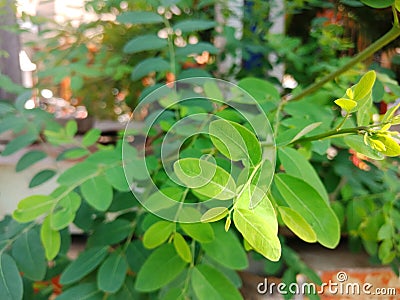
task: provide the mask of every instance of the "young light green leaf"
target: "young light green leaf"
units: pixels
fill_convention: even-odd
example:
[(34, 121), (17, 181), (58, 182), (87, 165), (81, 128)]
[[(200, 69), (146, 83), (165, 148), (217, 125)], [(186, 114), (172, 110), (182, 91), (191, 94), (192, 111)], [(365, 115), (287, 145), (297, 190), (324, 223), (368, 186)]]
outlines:
[(264, 191), (256, 186), (251, 184), (245, 186), (238, 197), (235, 202), (235, 208), (246, 210), (249, 210), (253, 213), (264, 219), (270, 229), (274, 234), (278, 234), (278, 224), (275, 211), (273, 207), (271, 202)]
[[(53, 230), (61, 230), (68, 226), (74, 220), (76, 213), (79, 208), (81, 204), (81, 199), (80, 195), (74, 192), (70, 192), (62, 197), (58, 202), (52, 214), (50, 214), (50, 225)], [(52, 193), (52, 197), (59, 197), (65, 190), (63, 189), (59, 195)]]
[(51, 229), (50, 222), (50, 218), (46, 217), (43, 222), (41, 228), (40, 235), (42, 243), (44, 247), (47, 260), (52, 260), (56, 257), (60, 250), (61, 244), (61, 239), (60, 232), (55, 230)]
[(239, 124), (221, 119), (211, 122), (209, 128), (209, 132), (211, 140), (216, 148), (225, 156), (234, 161), (242, 160), (249, 161), (254, 166), (260, 162), (262, 153), (260, 144), (257, 138), (250, 130)]
[(359, 135), (351, 135), (353, 136), (348, 136), (344, 137), (344, 141), (349, 147), (353, 149), (357, 152), (362, 154), (372, 159), (376, 160), (380, 160), (384, 159), (384, 156), (379, 152), (364, 143), (363, 137)]
[(300, 179), (287, 174), (277, 174), (275, 177), (275, 183), (280, 193), (291, 208), (301, 215), (313, 229), (316, 233), (318, 242), (328, 248), (332, 248), (336, 247), (340, 239), (340, 224), (335, 214), (329, 205), (319, 194), (314, 188), (304, 181)]
[(54, 204), (54, 200), (53, 197), (45, 195), (34, 195), (26, 198), (22, 200), (18, 203), (17, 208), (13, 213), (13, 218), (19, 222), (28, 222), (32, 221), (36, 219), (40, 216), (44, 214), (49, 212)]
[(283, 221), (288, 228), (300, 238), (305, 241), (311, 243), (316, 242), (317, 238), (316, 234), (312, 228), (302, 216), (294, 210), (288, 207), (280, 206), (279, 211)]
[(278, 156), (287, 174), (297, 177), (302, 179), (315, 188), (325, 201), (329, 202), (328, 194), (325, 187), (317, 173), (313, 167), (305, 157), (298, 151), (292, 148), (283, 147), (278, 149)]
[[(147, 259), (141, 268), (137, 275), (137, 278), (135, 284), (135, 289), (142, 292), (151, 292), (159, 289), (174, 280), (184, 269), (187, 263), (182, 260), (171, 244), (165, 244), (155, 250)], [(163, 272), (162, 276), (154, 276), (162, 270)]]
[(400, 103), (396, 105), (387, 110), (387, 111), (382, 119), (382, 123), (386, 123), (391, 121), (393, 117), (396, 112), (400, 107)]
[(224, 228), (224, 224), (219, 223), (213, 223), (212, 228), (214, 229), (215, 237), (212, 242), (202, 243), (201, 245), (208, 257), (209, 257), (220, 264), (229, 269), (238, 270), (242, 270), (248, 268), (248, 261), (246, 253), (243, 248), (236, 234), (231, 231), (226, 232)]
[(56, 171), (55, 170), (47, 169), (45, 170), (43, 170), (34, 175), (29, 184), (29, 188), (32, 188), (40, 185), (44, 183), (52, 178), (56, 175)]
[(174, 234), (174, 238), (173, 242), (175, 249), (178, 254), (185, 262), (190, 263), (192, 260), (192, 254), (189, 246), (186, 241), (180, 233), (177, 232)]
[(177, 176), (187, 187), (191, 188), (196, 192), (204, 196), (221, 200), (228, 200), (233, 198), (236, 193), (236, 184), (230, 174), (220, 167), (208, 161), (194, 158), (186, 158), (178, 160), (174, 164), (174, 171)]
[(95, 283), (89, 282), (91, 283), (84, 283), (77, 285), (71, 287), (65, 290), (63, 288), (63, 292), (55, 299), (60, 300), (82, 299), (89, 300), (102, 300), (104, 296), (104, 294), (100, 291)]
[(357, 107), (357, 103), (356, 101), (344, 98), (341, 98), (334, 101), (338, 106), (344, 110), (344, 111), (349, 112), (353, 111), (353, 109)]
[(78, 128), (77, 123), (76, 121), (72, 119), (73, 120), (69, 120), (65, 126), (65, 131), (67, 136), (70, 137), (74, 137), (77, 132)]
[(180, 223), (180, 227), (184, 232), (186, 234), (195, 240), (201, 243), (207, 243), (213, 241), (215, 237), (214, 235), (214, 231), (211, 225), (209, 224), (203, 223), (205, 224), (199, 223)]
[(155, 248), (166, 242), (167, 240), (175, 229), (175, 223), (166, 221), (160, 221), (155, 223), (148, 229), (147, 229), (143, 237), (143, 244), (146, 248), (151, 249)]
[(362, 77), (359, 81), (354, 87), (353, 90), (354, 96), (353, 100), (358, 102), (366, 97), (371, 93), (376, 79), (376, 75), (375, 71), (370, 71), (365, 74)]
[(240, 208), (234, 210), (233, 216), (233, 220), (236, 227), (246, 240), (250, 244), (254, 250), (258, 252), (268, 259), (274, 261), (278, 261), (281, 255), (281, 245), (276, 232), (272, 229), (267, 220), (263, 218), (252, 210)]
[(384, 149), (380, 151), (383, 154), (390, 157), (395, 157), (400, 155), (400, 146), (391, 136), (387, 135), (378, 135), (377, 137), (377, 141), (380, 141), (385, 146)]
[(153, 34), (149, 34), (147, 35), (143, 35), (136, 37), (125, 44), (124, 49), (123, 47), (123, 52), (129, 54), (136, 53), (144, 51), (161, 49), (167, 46), (167, 41), (164, 39), (159, 38), (157, 35)]
[(108, 253), (108, 247), (95, 247), (86, 250), (79, 255), (78, 258), (67, 266), (62, 273), (60, 279), (60, 283), (64, 285), (71, 284), (78, 281), (94, 270), (98, 266), (103, 262)]
[(0, 256), (0, 299), (15, 300), (22, 300), (23, 296), (23, 285), (21, 277), (19, 271), (15, 262), (8, 254), (2, 253)]
[(163, 21), (162, 17), (156, 13), (152, 12), (144, 11), (130, 11), (128, 12), (124, 12), (118, 15), (117, 17), (117, 21), (124, 24), (147, 24), (162, 23)]
[(87, 203), (89, 203), (91, 206), (100, 211), (105, 211), (111, 204), (113, 197), (113, 191), (111, 186), (106, 179), (105, 176), (96, 176), (89, 179), (83, 183), (80, 187), (82, 194)]
[(375, 8), (386, 8), (392, 5), (393, 4), (395, 0), (382, 0), (378, 1), (374, 0), (361, 0), (361, 2), (362, 2), (368, 6)]
[(18, 238), (14, 243), (12, 249), (12, 254), (18, 266), (20, 271), (24, 273), (24, 277), (25, 277), (34, 281), (38, 281), (43, 280), (46, 273), (47, 266), (47, 262), (45, 256), (45, 252), (40, 240), (40, 237), (36, 230), (29, 230), (18, 237)]
[(72, 159), (76, 159), (84, 157), (90, 154), (90, 151), (84, 148), (71, 148), (73, 149), (68, 149), (59, 155), (57, 158), (58, 162), (59, 160)]
[(125, 280), (128, 268), (128, 264), (125, 257), (119, 252), (115, 251), (107, 257), (100, 267), (97, 276), (97, 284), (99, 289), (105, 292), (112, 293), (116, 293), (122, 286)]
[(47, 154), (45, 152), (37, 150), (33, 150), (24, 154), (18, 161), (16, 167), (16, 172), (18, 172), (22, 171), (26, 169), (37, 162), (47, 157)]
[(191, 283), (192, 287), (197, 299), (202, 300), (214, 299), (225, 300), (238, 300), (243, 299), (239, 291), (226, 276), (222, 273), (211, 266), (203, 264), (195, 266), (192, 272)]
[(205, 212), (200, 218), (201, 222), (215, 222), (220, 220), (225, 217), (228, 213), (228, 208), (224, 207), (213, 207)]
[(131, 80), (136, 81), (134, 80), (138, 80), (152, 72), (159, 72), (166, 71), (170, 69), (170, 64), (165, 60), (159, 57), (155, 57), (151, 58), (148, 58), (143, 60), (134, 67), (131, 74)]

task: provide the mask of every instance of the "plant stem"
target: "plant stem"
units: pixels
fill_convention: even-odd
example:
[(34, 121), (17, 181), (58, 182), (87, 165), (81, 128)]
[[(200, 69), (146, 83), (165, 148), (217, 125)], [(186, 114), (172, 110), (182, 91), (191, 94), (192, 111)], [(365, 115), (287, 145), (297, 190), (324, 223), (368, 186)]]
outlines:
[(308, 137), (301, 138), (290, 143), (288, 144), (291, 145), (297, 143), (301, 143), (306, 142), (320, 140), (327, 138), (333, 138), (333, 137), (342, 135), (347, 134), (357, 134), (361, 131), (366, 131), (370, 128), (366, 126), (362, 126), (353, 128), (338, 129), (340, 130), (335, 129), (328, 131), (324, 133)]
[(345, 72), (358, 63), (363, 61), (381, 49), (386, 45), (394, 40), (400, 36), (400, 26), (398, 22), (397, 23), (395, 17), (395, 22), (392, 28), (388, 32), (365, 49), (353, 58), (340, 68), (324, 77), (320, 80), (311, 85), (298, 94), (292, 97), (289, 101), (296, 101), (301, 99), (310, 94), (311, 94), (319, 89), (328, 82), (334, 79), (340, 75)]

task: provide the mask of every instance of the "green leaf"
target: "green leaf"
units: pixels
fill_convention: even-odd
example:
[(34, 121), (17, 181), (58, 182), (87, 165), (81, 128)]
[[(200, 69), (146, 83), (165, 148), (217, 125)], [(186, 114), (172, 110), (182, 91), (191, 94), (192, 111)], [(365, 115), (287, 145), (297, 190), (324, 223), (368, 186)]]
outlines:
[(288, 205), (306, 220), (316, 233), (318, 242), (328, 248), (335, 248), (340, 240), (340, 224), (335, 214), (329, 205), (319, 194), (314, 188), (304, 181), (300, 179), (287, 174), (277, 174), (275, 177), (275, 183), (280, 193)]
[(368, 6), (372, 7), (373, 8), (386, 8), (390, 6), (394, 3), (394, 0), (378, 0), (380, 1), (374, 0), (361, 0), (361, 2)]
[(78, 130), (77, 122), (73, 119), (71, 120), (70, 120), (66, 123), (65, 128), (66, 135), (69, 137), (74, 137)]
[(400, 146), (391, 136), (385, 135), (378, 135), (377, 137), (378, 141), (382, 142), (384, 144), (385, 148), (384, 150), (380, 151), (383, 154), (387, 156), (394, 157), (399, 156), (400, 154)]
[(177, 23), (173, 26), (174, 32), (178, 29), (180, 29), (182, 33), (190, 33), (190, 32), (206, 30), (212, 28), (216, 26), (216, 22), (207, 20), (191, 19), (192, 20), (187, 20), (181, 21)]
[(107, 181), (105, 176), (97, 176), (89, 179), (83, 183), (80, 187), (83, 196), (87, 203), (96, 209), (100, 211), (106, 211), (111, 204), (113, 197), (113, 191), (111, 186)]
[(245, 252), (241, 243), (235, 234), (231, 231), (226, 232), (224, 228), (224, 224), (218, 223), (213, 223), (212, 229), (214, 229), (215, 237), (212, 242), (202, 243), (201, 245), (208, 257), (212, 258), (215, 261), (227, 268), (235, 270), (242, 270), (248, 268), (248, 262), (246, 252)]
[(364, 75), (354, 87), (353, 90), (354, 96), (353, 100), (357, 101), (357, 102), (362, 100), (371, 94), (376, 78), (376, 74), (375, 71), (370, 71), (365, 74)]
[(174, 238), (173, 242), (175, 249), (178, 254), (185, 262), (190, 263), (192, 260), (192, 254), (189, 246), (186, 241), (180, 233), (177, 232), (174, 234)]
[[(135, 289), (141, 292), (151, 292), (159, 289), (174, 280), (185, 268), (186, 264), (175, 251), (174, 247), (170, 244), (165, 244), (154, 251), (147, 259), (141, 268), (137, 275), (137, 278), (135, 284)], [(154, 276), (159, 273), (162, 270), (162, 276)]]
[(317, 238), (316, 234), (312, 228), (302, 216), (294, 210), (288, 207), (279, 206), (279, 211), (283, 221), (287, 227), (303, 240), (310, 243), (316, 242)]
[(265, 80), (257, 78), (251, 77), (246, 77), (238, 82), (238, 86), (243, 89), (251, 95), (259, 103), (272, 102), (276, 102), (280, 100), (280, 95), (275, 86), (271, 83)]
[(138, 273), (144, 263), (151, 252), (143, 246), (142, 242), (140, 240), (136, 240), (129, 244), (129, 245), (126, 251), (126, 255), (128, 263), (130, 268), (133, 272)]
[(0, 299), (15, 300), (21, 300), (23, 297), (23, 285), (21, 277), (19, 271), (15, 262), (8, 254), (2, 253), (0, 256)]
[(387, 111), (382, 119), (382, 123), (386, 123), (391, 121), (395, 113), (400, 107), (400, 103), (396, 105), (387, 110)]
[(159, 15), (153, 12), (141, 11), (131, 11), (127, 12), (124, 12), (117, 16), (117, 21), (124, 24), (147, 24), (162, 23), (163, 21), (162, 17)]
[(174, 171), (177, 176), (187, 187), (191, 188), (196, 192), (204, 196), (221, 200), (228, 200), (233, 198), (236, 193), (236, 184), (230, 174), (220, 167), (208, 161), (194, 158), (186, 158), (178, 160), (174, 164)]
[[(184, 47), (181, 48), (177, 48), (175, 55), (178, 57), (181, 57), (186, 59), (186, 56), (193, 54), (201, 54), (205, 51), (209, 52), (211, 54), (217, 54), (219, 50), (213, 45), (209, 43), (204, 42), (200, 42), (196, 44), (189, 44)], [(211, 83), (210, 82), (206, 82), (204, 86), (205, 89), (207, 85), (207, 83)], [(213, 98), (218, 100), (222, 100), (224, 98)], [(207, 93), (205, 94), (209, 97)]]
[(143, 244), (146, 248), (151, 249), (155, 248), (159, 246), (165, 242), (170, 236), (175, 229), (175, 223), (166, 221), (161, 221), (154, 223), (145, 233), (143, 237)]
[(14, 243), (12, 249), (12, 254), (19, 268), (20, 272), (23, 272), (24, 276), (29, 279), (34, 281), (38, 281), (43, 280), (46, 273), (47, 266), (47, 262), (45, 258), (45, 252), (40, 240), (40, 237), (36, 230), (29, 230), (18, 237), (18, 238)]
[(180, 227), (184, 232), (186, 234), (195, 240), (201, 243), (207, 243), (213, 241), (215, 237), (214, 235), (214, 231), (211, 225), (210, 224), (194, 223), (180, 223)]
[(376, 160), (380, 160), (384, 159), (384, 156), (379, 152), (373, 149), (369, 146), (364, 143), (364, 140), (362, 136), (358, 135), (350, 135), (352, 136), (348, 136), (344, 137), (344, 141), (349, 147), (353, 149), (357, 152), (362, 154), (372, 159)]
[(54, 204), (55, 203), (53, 197), (45, 195), (34, 195), (26, 198), (22, 200), (18, 203), (17, 208), (13, 213), (13, 218), (19, 222), (28, 222), (32, 221), (36, 219), (40, 216), (44, 214), (49, 212)]
[(118, 291), (122, 286), (125, 280), (127, 271), (128, 270), (128, 266), (127, 262), (125, 258), (122, 254), (117, 252), (113, 252), (101, 265), (97, 274), (97, 284), (100, 290), (105, 292), (114, 293)]
[(199, 265), (193, 268), (191, 282), (192, 287), (197, 299), (202, 300), (214, 299), (217, 300), (229, 300), (243, 299), (240, 293), (236, 287), (219, 271), (208, 265)]
[(292, 148), (283, 147), (278, 149), (278, 156), (287, 174), (297, 177), (302, 179), (316, 189), (323, 199), (327, 202), (329, 202), (328, 194), (325, 187), (317, 173), (313, 167), (307, 159), (298, 151)]
[(102, 292), (97, 287), (96, 283), (81, 283), (83, 284), (76, 285), (69, 288), (62, 292), (56, 299), (57, 300), (69, 300), (73, 299), (88, 300), (102, 300), (104, 296)]
[(264, 191), (256, 186), (247, 184), (241, 191), (238, 197), (235, 202), (235, 208), (246, 210), (251, 210), (251, 212), (263, 218), (270, 228), (273, 233), (278, 234), (278, 224), (275, 211), (273, 207), (271, 202)]
[(138, 80), (152, 72), (159, 72), (166, 71), (170, 70), (170, 64), (166, 61), (163, 59), (159, 57), (154, 57), (156, 58), (148, 58), (143, 60), (134, 67), (131, 74), (131, 80), (136, 81), (134, 80)]
[[(61, 230), (68, 226), (75, 219), (76, 213), (79, 208), (81, 204), (81, 199), (80, 195), (74, 192), (70, 192), (61, 198), (58, 202), (52, 214), (50, 214), (50, 222), (52, 230)], [(61, 189), (59, 194), (55, 194), (56, 191), (52, 193), (52, 197), (60, 197), (64, 193), (67, 188)]]
[(128, 54), (137, 53), (143, 51), (154, 50), (161, 49), (167, 46), (167, 40), (159, 38), (157, 35), (149, 34), (150, 35), (145, 35), (139, 36), (131, 40), (127, 43), (125, 45), (123, 49), (123, 52)]
[(30, 145), (34, 142), (35, 142), (38, 136), (39, 135), (32, 130), (15, 138), (8, 143), (5, 148), (1, 154), (3, 156), (7, 156), (12, 154)]
[(47, 155), (45, 152), (37, 150), (33, 150), (26, 153), (18, 160), (16, 167), (16, 172), (18, 172), (22, 171), (26, 169), (37, 162), (47, 157)]
[(56, 175), (56, 171), (49, 169), (45, 169), (47, 170), (43, 170), (34, 175), (29, 184), (29, 188), (32, 188), (40, 185), (44, 183), (52, 178)]
[(228, 208), (224, 207), (213, 207), (205, 212), (201, 217), (201, 222), (215, 222), (220, 220), (226, 216), (227, 216), (228, 212), (229, 212)]
[(130, 187), (126, 178), (125, 175), (122, 165), (117, 165), (117, 166), (110, 168), (106, 169), (105, 173), (107, 180), (116, 190), (123, 191), (130, 191)]
[(286, 145), (295, 141), (306, 135), (318, 127), (323, 123), (321, 122), (317, 122), (310, 124), (306, 126), (297, 133)]
[[(76, 75), (71, 77), (70, 86), (72, 91), (74, 92), (78, 91), (83, 87), (84, 83), (84, 79), (80, 76), (79, 76)], [(68, 134), (68, 135), (72, 137), (75, 135), (72, 135), (72, 136)]]
[(57, 160), (72, 159), (76, 159), (81, 158), (90, 154), (90, 151), (84, 148), (71, 148), (73, 149), (68, 149), (62, 153), (57, 157)]
[(101, 130), (96, 128), (93, 128), (86, 132), (82, 139), (82, 144), (83, 146), (88, 147), (96, 143), (100, 137), (101, 135)]
[(349, 112), (353, 111), (353, 109), (357, 107), (357, 103), (356, 101), (344, 98), (341, 98), (334, 101), (338, 106), (344, 110), (344, 111)]
[(84, 162), (83, 163), (79, 163), (68, 169), (63, 173), (60, 175), (57, 181), (59, 184), (67, 186), (71, 186), (76, 184), (80, 184), (82, 183), (89, 178), (93, 177), (97, 172), (97, 169), (91, 164)]
[(132, 226), (131, 222), (125, 219), (116, 219), (112, 221), (107, 223), (102, 223), (96, 227), (96, 231), (92, 234), (88, 240), (88, 245), (100, 246), (117, 244), (126, 238), (132, 231)]
[(400, 12), (400, 1), (399, 0), (395, 0), (395, 6), (396, 10)]
[(250, 130), (239, 124), (221, 119), (211, 122), (209, 128), (209, 132), (211, 140), (217, 149), (225, 156), (234, 161), (242, 160), (249, 161), (254, 166), (258, 164), (261, 160), (261, 147), (257, 138)]
[(78, 281), (83, 278), (91, 272), (98, 266), (103, 262), (108, 253), (108, 247), (95, 247), (88, 249), (83, 252), (79, 255), (77, 259), (67, 266), (62, 273), (60, 279), (60, 283), (64, 285), (71, 284)]
[(51, 229), (49, 216), (48, 218), (47, 216), (42, 223), (40, 235), (42, 243), (44, 247), (47, 260), (52, 260), (56, 257), (60, 250), (61, 244), (61, 239), (60, 232), (55, 230)]
[(267, 218), (263, 218), (260, 214), (255, 213), (255, 210), (251, 210), (242, 208), (235, 208), (233, 215), (233, 220), (236, 227), (246, 240), (252, 247), (255, 250), (261, 254), (268, 259), (274, 261), (278, 261), (281, 255), (281, 247), (280, 242), (277, 236), (277, 232), (270, 225)]

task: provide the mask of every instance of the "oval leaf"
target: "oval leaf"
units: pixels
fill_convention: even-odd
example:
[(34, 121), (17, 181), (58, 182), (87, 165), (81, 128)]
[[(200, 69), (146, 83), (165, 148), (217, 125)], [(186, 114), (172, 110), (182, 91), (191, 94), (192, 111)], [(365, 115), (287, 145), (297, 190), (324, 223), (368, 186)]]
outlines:
[(107, 255), (108, 251), (108, 247), (95, 247), (86, 250), (78, 256), (78, 258), (66, 267), (62, 273), (60, 279), (60, 283), (64, 285), (73, 283), (78, 281), (94, 270), (97, 266), (101, 264), (104, 259)]
[(155, 50), (163, 48), (167, 46), (167, 41), (164, 39), (159, 38), (158, 36), (149, 34), (150, 35), (143, 35), (135, 38), (131, 40), (126, 44), (125, 45), (123, 49), (124, 52), (129, 54), (136, 53), (143, 51), (151, 50)]
[(192, 223), (181, 223), (180, 226), (183, 231), (189, 236), (195, 240), (201, 243), (207, 243), (213, 241), (214, 237), (214, 232), (212, 227), (210, 224)]
[(44, 183), (52, 178), (56, 175), (56, 171), (49, 169), (45, 170), (43, 170), (34, 175), (29, 184), (29, 188), (32, 188), (40, 185)]
[(22, 171), (26, 169), (37, 162), (47, 157), (47, 155), (45, 152), (37, 150), (33, 150), (26, 153), (20, 158), (16, 166), (16, 172), (18, 172)]
[[(166, 285), (176, 278), (185, 268), (186, 264), (175, 251), (174, 247), (170, 244), (165, 244), (154, 251), (147, 259), (139, 271), (135, 284), (135, 289), (142, 292), (149, 292), (157, 290)], [(159, 273), (161, 269), (163, 273), (162, 276), (154, 276)]]
[(174, 30), (180, 29), (182, 33), (197, 31), (206, 30), (212, 28), (216, 26), (216, 22), (207, 20), (198, 20), (193, 19), (189, 20), (186, 20), (176, 23), (173, 27)]
[(181, 234), (177, 233), (175, 233), (173, 242), (175, 249), (178, 254), (185, 262), (190, 263), (192, 260), (192, 254), (189, 246), (186, 241)]
[(102, 300), (104, 296), (102, 292), (97, 287), (96, 283), (83, 283), (69, 288), (61, 293), (56, 299), (57, 300), (68, 300), (75, 299), (96, 300)]
[(45, 218), (41, 227), (41, 230), (40, 235), (42, 243), (44, 247), (47, 260), (52, 260), (56, 257), (60, 250), (61, 246), (61, 237), (60, 232), (55, 230), (51, 229), (49, 216)]
[(0, 299), (15, 300), (21, 300), (23, 296), (23, 285), (21, 277), (15, 261), (8, 255), (4, 253), (0, 255)]
[(118, 291), (122, 286), (125, 280), (127, 271), (128, 269), (128, 265), (126, 260), (124, 256), (117, 252), (114, 252), (102, 263), (97, 274), (97, 284), (100, 290), (105, 292), (114, 293)]
[(283, 221), (288, 228), (300, 238), (305, 241), (311, 243), (316, 242), (317, 238), (316, 234), (312, 228), (302, 216), (298, 213), (292, 209), (288, 207), (279, 207), (279, 211)]
[(175, 228), (175, 223), (166, 221), (159, 221), (152, 225), (145, 233), (143, 237), (143, 244), (146, 248), (151, 249), (155, 248), (159, 246), (165, 242), (170, 236), (174, 230)]
[(53, 197), (45, 195), (34, 195), (26, 198), (22, 200), (18, 203), (17, 208), (13, 213), (13, 217), (19, 222), (28, 222), (32, 221), (36, 219), (40, 216), (44, 214), (49, 212), (55, 203)]
[(143, 11), (131, 11), (127, 12), (124, 12), (117, 16), (117, 21), (124, 24), (145, 24), (162, 23), (163, 21), (162, 17), (159, 15), (153, 12)]
[(131, 75), (131, 79), (134, 80), (138, 80), (152, 72), (159, 72), (166, 71), (170, 69), (170, 64), (162, 58), (157, 57), (155, 58), (150, 58), (142, 60), (141, 62), (136, 65), (132, 71)]
[(105, 176), (97, 176), (89, 179), (83, 183), (80, 187), (82, 194), (84, 198), (91, 206), (100, 211), (105, 211), (111, 204), (113, 197), (113, 191), (111, 186), (107, 181)]
[(318, 193), (314, 188), (304, 181), (298, 178), (285, 174), (279, 174), (275, 176), (275, 183), (280, 193), (291, 208), (297, 212), (306, 220), (316, 233), (318, 242), (328, 248), (332, 248), (336, 247), (340, 239), (340, 224), (335, 214), (329, 205)]
[(219, 271), (208, 265), (199, 265), (193, 268), (191, 280), (191, 284), (194, 292), (198, 300), (218, 299), (237, 300), (243, 299), (240, 293), (236, 287), (232, 283), (232, 282)]
[(215, 207), (206, 211), (201, 217), (201, 222), (215, 222), (220, 220), (225, 217), (228, 213), (229, 212), (228, 208), (224, 207)]
[(186, 186), (191, 188), (196, 192), (204, 196), (221, 200), (227, 200), (231, 199), (235, 196), (236, 184), (230, 174), (220, 167), (208, 161), (194, 158), (186, 158), (176, 161), (174, 164), (174, 171), (177, 176)]

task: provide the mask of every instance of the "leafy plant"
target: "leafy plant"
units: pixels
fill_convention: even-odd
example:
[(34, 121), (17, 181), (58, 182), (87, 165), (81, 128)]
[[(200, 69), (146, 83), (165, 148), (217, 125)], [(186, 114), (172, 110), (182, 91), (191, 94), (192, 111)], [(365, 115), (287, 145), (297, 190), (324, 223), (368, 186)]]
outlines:
[[(246, 77), (236, 85), (210, 78), (188, 78), (145, 91), (137, 110), (147, 109), (151, 112), (144, 121), (142, 131), (126, 130), (115, 145), (103, 145), (98, 142), (101, 132), (94, 128), (78, 139), (76, 121), (70, 121), (63, 127), (54, 123), (50, 115), (38, 109), (26, 110), (23, 105), (30, 95), (23, 96), (13, 105), (1, 104), (0, 133), (11, 129), (17, 137), (7, 145), (2, 155), (10, 155), (39, 140), (63, 149), (56, 161), (74, 160), (74, 165), (66, 170), (41, 170), (31, 181), (31, 186), (39, 185), (57, 174), (57, 188), (48, 195), (32, 195), (20, 201), (12, 217), (6, 217), (0, 224), (0, 294), (2, 299), (47, 298), (52, 294), (60, 294), (56, 299), (69, 299), (79, 297), (115, 299), (180, 299), (241, 298), (239, 291), (241, 280), (236, 271), (248, 268), (247, 250), (264, 259), (268, 273), (279, 272), (286, 263), (283, 282), (294, 282), (297, 273), (304, 273), (312, 282), (321, 283), (317, 275), (306, 266), (278, 233), (279, 226), (286, 227), (305, 242), (318, 243), (329, 248), (336, 248), (343, 231), (348, 233), (353, 249), (361, 241), (367, 251), (383, 263), (398, 267), (399, 249), (398, 170), (389, 157), (400, 156), (398, 133), (391, 128), (399, 124), (396, 105), (377, 121), (372, 118), (378, 78), (395, 88), (395, 82), (374, 71), (367, 72), (356, 81), (333, 97), (320, 87), (345, 72), (400, 34), (399, 25), (396, 21), (391, 32), (331, 74), (304, 90), (296, 91), (291, 99), (281, 96), (271, 83), (262, 79)], [(71, 242), (68, 228), (72, 223), (89, 236), (85, 249), (74, 262), (69, 260), (67, 254)], [(134, 11), (119, 15), (120, 21), (158, 23), (163, 17), (150, 11)], [(152, 71), (164, 73), (163, 57), (156, 57), (139, 63), (154, 69), (133, 68), (134, 79), (138, 79)], [(39, 150), (30, 150), (17, 162), (16, 171), (22, 171), (45, 158), (47, 154)], [(140, 36), (127, 43), (147, 52), (145, 40), (154, 42), (156, 37)], [(185, 20), (185, 28), (206, 30), (211, 23)], [(358, 169), (348, 159), (350, 150), (356, 156)], [(325, 157), (328, 150), (336, 150), (336, 157)], [(135, 144), (144, 135), (144, 143)], [(367, 166), (371, 172), (366, 176)]]

